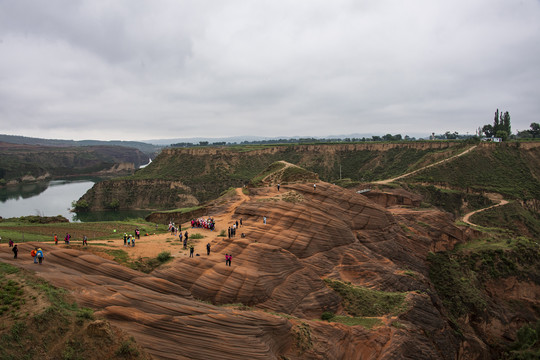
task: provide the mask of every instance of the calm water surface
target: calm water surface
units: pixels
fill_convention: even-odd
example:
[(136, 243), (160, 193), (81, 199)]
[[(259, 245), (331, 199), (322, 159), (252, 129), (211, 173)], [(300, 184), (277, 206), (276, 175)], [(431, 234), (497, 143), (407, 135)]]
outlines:
[(42, 182), (18, 185), (0, 188), (0, 215), (4, 218), (26, 216), (31, 215), (52, 216), (61, 215), (72, 221), (87, 221), (122, 220), (128, 218), (144, 217), (150, 212), (146, 211), (93, 212), (93, 213), (76, 214), (69, 211), (72, 202), (77, 200), (92, 187), (95, 181), (91, 180), (55, 180), (48, 182)]

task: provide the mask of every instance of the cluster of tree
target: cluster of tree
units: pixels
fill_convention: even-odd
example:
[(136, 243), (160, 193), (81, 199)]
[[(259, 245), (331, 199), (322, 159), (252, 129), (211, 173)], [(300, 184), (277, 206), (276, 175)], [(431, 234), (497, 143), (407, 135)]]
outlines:
[(447, 131), (443, 134), (438, 134), (432, 133), (431, 138), (433, 140), (464, 140), (469, 139), (475, 137), (474, 135), (464, 134), (460, 134), (456, 131), (453, 132)]
[(214, 142), (210, 144), (208, 141), (200, 141), (199, 143), (183, 142), (169, 145), (172, 147), (186, 147), (209, 146), (231, 146), (240, 144), (243, 145), (266, 145), (279, 144), (326, 143), (335, 143), (346, 142), (344, 143), (357, 142), (384, 141), (415, 141), (416, 137), (410, 137), (406, 134), (404, 138), (401, 134), (391, 135), (390, 133), (383, 136), (373, 136), (369, 138), (364, 137), (360, 138), (301, 138), (279, 139), (256, 140), (252, 141), (243, 141), (239, 143), (235, 142)]
[(538, 123), (531, 123), (530, 126), (530, 130), (519, 131), (517, 134), (518, 139), (519, 138), (540, 138), (540, 124)]
[(503, 141), (507, 140), (511, 133), (510, 116), (508, 112), (504, 112), (504, 114), (497, 109), (495, 115), (493, 125), (489, 124), (482, 126), (482, 133), (484, 133), (486, 137), (490, 138), (493, 137), (501, 138)]

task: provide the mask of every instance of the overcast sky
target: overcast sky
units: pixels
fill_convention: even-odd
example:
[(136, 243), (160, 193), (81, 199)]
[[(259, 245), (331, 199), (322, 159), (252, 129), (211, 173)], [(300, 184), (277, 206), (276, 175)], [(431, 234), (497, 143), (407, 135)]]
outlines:
[(324, 0), (263, 1), (101, 0), (0, 0), (0, 133), (26, 136), (65, 139), (135, 140), (208, 136), (217, 137), (244, 135), (273, 136), (319, 136), (356, 133), (393, 134), (443, 133), (447, 130), (473, 134), (477, 127), (492, 122), (496, 108), (510, 112), (513, 131), (527, 129), (531, 122), (540, 122), (540, 0), (460, 0), (448, 1), (418, 0)]

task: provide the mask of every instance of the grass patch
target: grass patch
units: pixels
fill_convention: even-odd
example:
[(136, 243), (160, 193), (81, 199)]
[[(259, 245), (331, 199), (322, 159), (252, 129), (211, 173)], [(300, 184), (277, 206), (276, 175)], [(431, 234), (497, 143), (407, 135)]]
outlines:
[(189, 234), (189, 239), (193, 240), (196, 239), (201, 239), (205, 238), (205, 236), (199, 233)]
[(0, 220), (0, 231), (2, 235), (2, 242), (8, 242), (10, 239), (16, 242), (39, 241), (53, 241), (54, 234), (58, 235), (60, 244), (63, 244), (63, 239), (66, 233), (72, 234), (71, 242), (81, 242), (85, 234), (90, 240), (109, 239), (114, 238), (121, 239), (124, 233), (134, 234), (135, 228), (139, 228), (141, 234), (148, 233), (162, 233), (167, 231), (167, 227), (163, 225), (158, 226), (157, 232), (155, 224), (142, 221), (125, 221), (103, 222), (79, 223), (31, 223), (15, 218), (6, 219)]
[(386, 292), (374, 290), (352, 285), (338, 280), (325, 279), (326, 284), (339, 294), (342, 299), (342, 304), (345, 311), (354, 317), (371, 317), (380, 316), (388, 314), (399, 314), (405, 310), (406, 303), (405, 301), (406, 293), (392, 292)]

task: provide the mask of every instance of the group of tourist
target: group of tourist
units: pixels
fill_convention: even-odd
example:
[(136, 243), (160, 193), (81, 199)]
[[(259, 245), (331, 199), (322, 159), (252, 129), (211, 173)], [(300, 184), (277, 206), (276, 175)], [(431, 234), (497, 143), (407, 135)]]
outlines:
[(239, 227), (242, 226), (242, 218), (239, 218), (241, 219), (235, 221), (232, 225), (228, 227), (228, 238), (234, 237), (236, 236), (236, 232)]
[(130, 234), (124, 233), (123, 237), (124, 245), (125, 246), (129, 246), (133, 247), (135, 246), (135, 242), (136, 236), (134, 236)]
[[(168, 227), (168, 231), (170, 231), (173, 236), (177, 234), (177, 233), (181, 233), (182, 229), (181, 230), (181, 225), (175, 226), (175, 224), (174, 222), (170, 222)], [(156, 224), (156, 228), (157, 230), (157, 226)]]
[(204, 228), (213, 231), (215, 227), (215, 221), (212, 217), (205, 219), (201, 217), (201, 218), (191, 220), (191, 227), (194, 228)]

